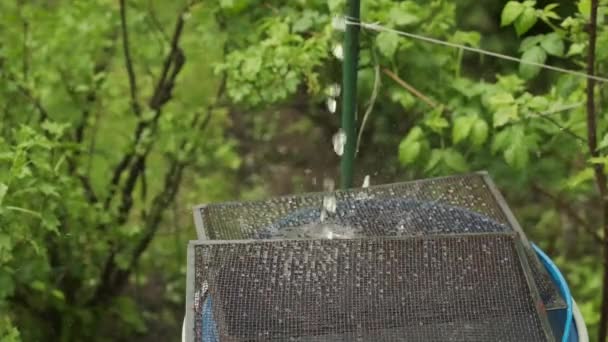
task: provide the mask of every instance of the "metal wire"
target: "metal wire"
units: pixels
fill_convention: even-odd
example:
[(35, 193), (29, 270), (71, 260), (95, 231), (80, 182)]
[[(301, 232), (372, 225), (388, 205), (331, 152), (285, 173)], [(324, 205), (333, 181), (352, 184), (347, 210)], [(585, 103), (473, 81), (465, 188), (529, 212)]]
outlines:
[(541, 63), (530, 61), (504, 54), (456, 43), (450, 42), (405, 31), (397, 30), (377, 23), (361, 22), (352, 20), (347, 17), (345, 19), (345, 24), (348, 25), (359, 26), (366, 29), (378, 32), (390, 32), (402, 36), (430, 43), (459, 49), (505, 60), (538, 67), (545, 69), (576, 76), (582, 77), (604, 83), (608, 83), (608, 78), (592, 75), (577, 71), (563, 68)]

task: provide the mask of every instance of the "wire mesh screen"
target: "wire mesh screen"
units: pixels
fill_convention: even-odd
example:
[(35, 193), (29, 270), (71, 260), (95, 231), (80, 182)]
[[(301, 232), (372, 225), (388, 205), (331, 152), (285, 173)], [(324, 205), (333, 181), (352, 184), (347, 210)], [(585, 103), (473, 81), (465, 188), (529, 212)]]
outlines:
[(539, 295), (526, 272), (527, 264), (521, 256), (520, 243), (516, 234), (482, 234), (484, 235), (322, 240), (296, 240), (197, 242), (193, 245), (195, 293), (197, 298), (194, 302), (195, 322), (194, 331), (195, 341), (256, 341), (265, 340), (288, 341), (520, 341), (552, 341)]
[(532, 273), (546, 307), (550, 310), (564, 308), (565, 303), (546, 271), (536, 256), (503, 200), (486, 174), (476, 173), (467, 175), (424, 180), (327, 193), (314, 193), (280, 197), (261, 201), (221, 203), (195, 208), (194, 214), (200, 238), (218, 240), (250, 239), (345, 238), (391, 236), (414, 236), (436, 234), (468, 234), (494, 232), (518, 232), (524, 240), (525, 252), (532, 269)]

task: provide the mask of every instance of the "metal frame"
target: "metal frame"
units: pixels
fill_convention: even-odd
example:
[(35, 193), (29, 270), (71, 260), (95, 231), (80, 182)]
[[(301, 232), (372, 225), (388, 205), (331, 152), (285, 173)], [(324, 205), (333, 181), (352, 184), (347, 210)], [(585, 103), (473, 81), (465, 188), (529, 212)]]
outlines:
[(207, 204), (200, 204), (202, 205), (197, 205), (193, 207), (193, 217), (195, 225), (197, 236), (199, 240), (207, 240), (208, 238), (205, 233), (204, 225), (202, 217), (202, 213), (204, 209), (209, 205)]
[(507, 204), (505, 199), (499, 190), (487, 171), (480, 171), (475, 173), (482, 176), (482, 178), (492, 194), (495, 198), (499, 206), (503, 213), (506, 217), (508, 222), (519, 235), (523, 242), (530, 246), (530, 243), (517, 220)]
[(186, 298), (185, 305), (186, 311), (184, 327), (185, 331), (185, 341), (191, 342), (195, 342), (194, 326), (195, 328), (195, 314), (198, 310), (195, 308), (194, 295), (196, 288), (195, 264), (194, 246), (196, 245), (196, 241), (190, 241), (187, 250), (187, 269), (186, 292)]
[(539, 316), (541, 320), (541, 325), (546, 335), (554, 338), (548, 340), (555, 340), (551, 328), (547, 313), (542, 300), (537, 286), (532, 276), (532, 271), (525, 251), (521, 234), (516, 234), (519, 235), (516, 239), (515, 246), (517, 255), (519, 256), (520, 264), (523, 270), (524, 276), (531, 294), (536, 304), (536, 311), (539, 312)]
[[(201, 204), (193, 206), (193, 216), (198, 240), (207, 240), (212, 239), (205, 232), (205, 228), (202, 215), (205, 208), (216, 205), (231, 205), (251, 203), (252, 204), (268, 200), (268, 198), (264, 199), (243, 201), (229, 201), (218, 203), (211, 203)], [(384, 184), (376, 185), (368, 189), (381, 189), (390, 188), (399, 185), (418, 183), (427, 183), (451, 179), (455, 178), (472, 177), (477, 175), (481, 175), (487, 185), (491, 187), (492, 181), (490, 180), (489, 182), (485, 179), (490, 179), (488, 174), (487, 172), (483, 171), (470, 173), (453, 175), (429, 178)], [(308, 192), (301, 194), (296, 194), (277, 196), (271, 197), (274, 199), (287, 199), (297, 197), (301, 195), (316, 196), (314, 195), (321, 196), (328, 192), (318, 191), (313, 192)], [(334, 191), (336, 193), (365, 192), (367, 188), (352, 188), (348, 189), (342, 189)], [(503, 206), (506, 205), (503, 198), (499, 195), (496, 200), (500, 202), (501, 208), (504, 212)], [(507, 218), (509, 222), (511, 220)]]
[[(317, 241), (314, 239), (291, 239), (257, 240), (250, 239), (248, 240), (193, 240), (189, 242), (188, 247), (186, 305), (185, 330), (186, 341), (191, 342), (195, 342), (195, 313), (199, 311), (195, 304), (201, 305), (203, 302), (195, 303), (195, 293), (200, 290), (196, 282), (195, 265), (195, 247), (201, 245), (242, 244), (263, 244), (276, 243), (288, 241)], [(553, 336), (547, 314), (534, 280), (531, 274), (531, 268), (528, 262), (525, 251), (521, 234), (516, 232), (508, 233), (501, 232), (501, 233), (490, 232), (486, 233), (469, 234), (482, 237), (501, 236), (513, 236), (513, 246), (520, 263), (520, 266), (526, 281), (526, 285), (535, 303), (535, 309), (539, 315), (541, 322), (542, 329), (546, 336), (548, 341), (552, 341)], [(419, 240), (428, 239), (431, 237), (425, 236), (412, 236), (408, 237), (377, 237), (371, 238), (378, 240)], [(459, 237), (449, 234), (438, 234), (431, 238), (458, 238)], [(360, 239), (349, 239), (351, 240), (361, 240)]]

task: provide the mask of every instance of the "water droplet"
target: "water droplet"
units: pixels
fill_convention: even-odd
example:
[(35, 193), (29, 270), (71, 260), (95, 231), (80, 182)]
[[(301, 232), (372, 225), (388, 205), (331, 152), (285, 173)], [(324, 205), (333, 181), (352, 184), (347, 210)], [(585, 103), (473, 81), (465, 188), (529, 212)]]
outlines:
[(326, 89), (326, 95), (330, 97), (336, 98), (340, 96), (341, 90), (341, 88), (339, 84), (336, 83), (331, 85)]
[(343, 60), (343, 48), (341, 44), (336, 44), (332, 50), (333, 55), (339, 60)]
[(324, 191), (333, 191), (335, 187), (335, 182), (333, 179), (329, 178), (324, 178), (323, 181), (323, 187)]
[(345, 31), (346, 27), (346, 21), (344, 17), (340, 16), (334, 16), (332, 20), (332, 27), (334, 30), (341, 31)]
[(344, 146), (346, 142), (347, 138), (346, 135), (342, 129), (341, 129), (332, 137), (333, 147), (335, 152), (338, 156), (342, 156), (344, 152)]
[(368, 175), (367, 174), (364, 178), (363, 184), (362, 187), (364, 188), (368, 188), (370, 184), (370, 176)]
[(336, 200), (335, 196), (331, 195), (327, 195), (329, 196), (324, 196), (323, 201), (323, 206), (326, 211), (333, 214), (334, 213), (336, 212)]
[(336, 112), (337, 106), (337, 102), (335, 98), (331, 97), (329, 97), (326, 103), (328, 111), (333, 114), (334, 113)]

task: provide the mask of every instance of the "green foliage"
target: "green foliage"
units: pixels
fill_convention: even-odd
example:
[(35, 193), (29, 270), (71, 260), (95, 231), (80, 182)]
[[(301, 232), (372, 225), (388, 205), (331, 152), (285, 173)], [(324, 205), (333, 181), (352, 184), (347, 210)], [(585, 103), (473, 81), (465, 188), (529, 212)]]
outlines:
[[(197, 2), (183, 10), (184, 3), (159, 0), (125, 1), (130, 58), (125, 57), (120, 1), (57, 1), (47, 2), (0, 2), (0, 303), (0, 341), (124, 340), (165, 325), (178, 332), (183, 313), (186, 241), (193, 237), (187, 208), (194, 203), (233, 198), (252, 198), (264, 195), (282, 178), (277, 169), (320, 168), (316, 174), (332, 174), (335, 167), (319, 149), (339, 127), (338, 118), (325, 112), (325, 88), (340, 80), (340, 64), (330, 52), (343, 36), (331, 27), (331, 18), (343, 12), (345, 0), (282, 1), (220, 0)], [(587, 232), (599, 231), (593, 165), (607, 166), (608, 124), (605, 119), (606, 87), (598, 88), (598, 129), (600, 156), (592, 159), (587, 151), (586, 114), (583, 105), (586, 84), (583, 78), (541, 70), (538, 66), (505, 62), (395, 35), (361, 30), (358, 113), (363, 113), (376, 86), (376, 102), (363, 135), (357, 160), (362, 172), (399, 180), (487, 169), (497, 180), (515, 206), (527, 232), (557, 258), (594, 335), (597, 323), (601, 282), (599, 248)], [(531, 1), (398, 1), (362, 1), (363, 20), (456, 43), (520, 55), (524, 61), (584, 69), (588, 47), (589, 1), (542, 3)], [(590, 226), (580, 230), (575, 251), (567, 253), (563, 233), (573, 211)], [(599, 25), (597, 63), (600, 74), (608, 70), (608, 26)], [(402, 82), (383, 76), (376, 82), (375, 67), (396, 74)], [(180, 18), (184, 19), (176, 50), (170, 43)], [(160, 294), (147, 295), (139, 289), (160, 288)], [(314, 152), (308, 160), (304, 152), (307, 147)], [(608, 13), (604, 0), (599, 13)], [(556, 210), (567, 203), (570, 210)]]
[[(223, 42), (215, 36), (200, 38), (200, 32), (208, 33), (218, 28), (214, 16), (195, 4), (185, 9), (167, 2), (128, 2), (126, 9), (126, 28), (121, 27), (119, 4), (111, 1), (75, 2), (57, 1), (50, 4), (2, 2), (0, 6), (0, 109), (2, 117), (0, 124), (0, 341), (32, 341), (117, 340), (145, 332), (151, 323), (162, 320), (161, 312), (143, 310), (143, 302), (119, 295), (129, 292), (140, 273), (152, 274), (160, 263), (146, 253), (158, 253), (157, 233), (167, 229), (167, 211), (182, 196), (191, 196), (191, 190), (182, 184), (191, 181), (193, 170), (211, 168), (225, 177), (213, 185), (230, 194), (233, 173), (241, 165), (234, 143), (224, 132), (230, 124), (221, 85), (222, 76), (214, 76), (209, 58), (221, 59)], [(184, 258), (164, 260), (168, 284), (182, 294)], [(170, 251), (178, 257), (192, 235), (188, 221), (178, 244), (171, 239)], [(186, 21), (177, 42), (181, 56), (164, 37), (173, 31), (180, 17)], [(125, 60), (121, 32), (128, 30), (131, 59)], [(135, 82), (133, 86), (125, 66), (130, 63)], [(174, 290), (156, 300), (168, 303)], [(170, 68), (163, 80), (163, 68), (167, 63)], [(197, 202), (215, 198), (197, 196)], [(207, 84), (200, 86), (201, 76)]]

